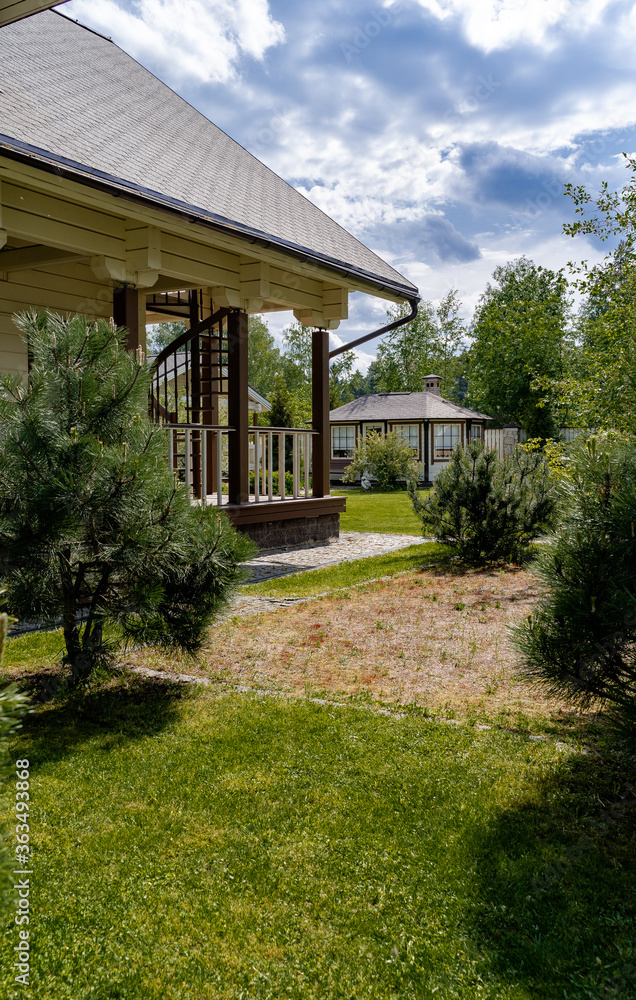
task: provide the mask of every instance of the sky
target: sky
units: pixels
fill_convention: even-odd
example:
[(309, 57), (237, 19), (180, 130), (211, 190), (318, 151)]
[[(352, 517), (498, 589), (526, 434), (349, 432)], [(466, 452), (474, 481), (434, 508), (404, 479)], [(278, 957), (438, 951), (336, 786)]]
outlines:
[[(636, 4), (629, 0), (271, 0), (71, 0), (59, 10), (108, 36), (416, 285), (423, 299), (436, 303), (452, 288), (457, 289), (467, 322), (496, 267), (523, 255), (548, 268), (567, 268), (568, 261), (600, 260), (608, 248), (588, 238), (564, 236), (562, 224), (574, 218), (572, 201), (563, 194), (564, 183), (584, 184), (593, 194), (604, 180), (617, 189), (629, 181), (622, 154), (636, 152)], [(386, 302), (357, 293), (350, 297), (350, 315), (331, 339), (336, 346), (386, 323)], [(358, 365), (364, 372), (378, 345), (376, 341), (358, 353)], [(270, 330), (278, 337), (292, 314), (269, 317)]]

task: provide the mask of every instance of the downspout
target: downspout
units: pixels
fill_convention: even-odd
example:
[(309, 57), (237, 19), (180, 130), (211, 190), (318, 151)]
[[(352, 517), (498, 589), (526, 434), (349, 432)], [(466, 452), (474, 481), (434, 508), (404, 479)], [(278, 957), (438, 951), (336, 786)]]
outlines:
[(408, 299), (411, 306), (411, 313), (407, 316), (399, 319), (338, 348), (330, 351), (329, 356), (330, 360), (344, 352), (354, 349), (361, 345), (386, 333), (405, 325), (417, 317), (419, 298)]

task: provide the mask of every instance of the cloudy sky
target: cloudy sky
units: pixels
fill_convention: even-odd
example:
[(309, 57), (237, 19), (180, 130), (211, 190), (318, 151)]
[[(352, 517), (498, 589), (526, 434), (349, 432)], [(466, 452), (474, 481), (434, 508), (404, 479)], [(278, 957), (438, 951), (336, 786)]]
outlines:
[[(562, 223), (573, 217), (571, 202), (562, 195), (564, 182), (584, 183), (593, 191), (604, 180), (619, 188), (628, 178), (620, 153), (636, 151), (636, 4), (630, 0), (289, 0), (71, 0), (60, 10), (109, 36), (207, 116), (415, 283), (424, 299), (439, 300), (452, 286), (458, 289), (468, 319), (495, 266), (523, 254), (550, 268), (565, 267), (570, 259), (600, 259), (603, 247), (561, 235)], [(363, 296), (353, 296), (349, 319), (337, 333), (346, 342), (383, 322), (385, 303)], [(270, 323), (276, 333), (283, 323)]]

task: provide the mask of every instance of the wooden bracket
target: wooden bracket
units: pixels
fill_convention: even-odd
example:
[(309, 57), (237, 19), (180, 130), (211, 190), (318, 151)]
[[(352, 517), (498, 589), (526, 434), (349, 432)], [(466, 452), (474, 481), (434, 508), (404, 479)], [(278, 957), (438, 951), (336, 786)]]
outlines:
[(90, 266), (93, 273), (97, 279), (103, 282), (115, 282), (123, 284), (129, 283), (129, 279), (125, 261), (118, 260), (114, 258), (103, 256), (95, 256), (90, 259)]
[(215, 308), (221, 307), (224, 308), (241, 308), (241, 299), (240, 292), (235, 289), (228, 288), (224, 286), (212, 286), (208, 290), (214, 304)]

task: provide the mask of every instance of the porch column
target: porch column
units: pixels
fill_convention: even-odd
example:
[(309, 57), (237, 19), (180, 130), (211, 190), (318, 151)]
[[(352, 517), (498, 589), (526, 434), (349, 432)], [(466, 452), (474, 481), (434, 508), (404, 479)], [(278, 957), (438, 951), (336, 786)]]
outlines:
[(229, 461), (229, 503), (244, 504), (249, 503), (249, 420), (248, 397), (248, 314), (233, 310), (228, 317), (228, 424), (235, 429), (229, 435), (228, 453)]
[(140, 345), (145, 351), (146, 343), (145, 320), (146, 303), (145, 294), (140, 294), (137, 288), (130, 286), (113, 288), (113, 319), (117, 327), (124, 327), (128, 330), (127, 345), (128, 350), (135, 351)]
[(329, 333), (325, 330), (320, 329), (312, 331), (312, 419), (313, 429), (319, 433), (313, 436), (312, 445), (312, 469), (313, 497), (330, 496), (330, 424), (329, 420), (330, 410), (329, 387)]

